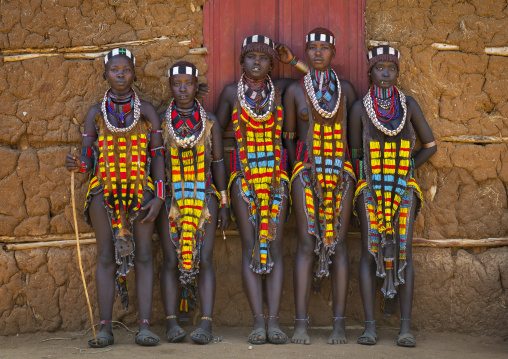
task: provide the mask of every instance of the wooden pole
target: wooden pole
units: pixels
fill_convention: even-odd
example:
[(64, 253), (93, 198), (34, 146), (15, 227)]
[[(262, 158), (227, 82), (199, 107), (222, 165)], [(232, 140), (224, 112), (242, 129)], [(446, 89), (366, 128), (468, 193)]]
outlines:
[[(76, 245), (76, 239), (66, 240), (48, 241), (21, 243), (7, 244), (4, 246), (7, 251), (20, 250), (31, 249), (45, 247), (56, 247), (63, 248), (63, 247)], [(80, 245), (91, 244), (97, 243), (95, 238), (90, 238), (88, 239), (80, 239), (79, 241)]]
[(93, 315), (87, 290), (86, 282), (82, 265), (78, 228), (76, 213), (75, 206), (74, 183), (74, 172), (71, 172), (71, 202), (73, 214), (73, 218), (76, 238), (76, 244), (78, 256), (79, 266), (81, 274), (83, 284), (86, 298), (88, 306), (95, 344), (98, 344), (97, 338), (96, 336), (95, 327), (93, 319)]
[(464, 248), (481, 247), (485, 247), (508, 246), (508, 238), (496, 238), (476, 239), (478, 240), (470, 239), (437, 239), (429, 240), (431, 239), (413, 238), (413, 247), (433, 247), (437, 248), (456, 247)]
[(441, 141), (446, 142), (472, 143), (492, 144), (495, 143), (508, 143), (508, 137), (494, 136), (472, 135), (464, 135), (460, 136), (450, 136), (442, 138)]

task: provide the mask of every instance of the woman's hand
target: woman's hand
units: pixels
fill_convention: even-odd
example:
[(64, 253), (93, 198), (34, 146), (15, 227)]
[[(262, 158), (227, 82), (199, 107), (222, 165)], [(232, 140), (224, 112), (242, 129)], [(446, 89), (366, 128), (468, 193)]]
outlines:
[(141, 221), (141, 223), (153, 222), (156, 218), (162, 205), (163, 201), (161, 198), (157, 197), (151, 199), (148, 203), (141, 207), (141, 210), (148, 210), (148, 214)]
[(293, 58), (294, 56), (291, 50), (285, 45), (281, 43), (275, 43), (275, 45), (274, 46), (279, 55), (279, 61), (280, 61), (285, 64), (289, 64)]
[(209, 92), (209, 85), (205, 83), (200, 83), (198, 86), (198, 90), (196, 94), (196, 97), (203, 99)]
[(230, 209), (228, 208), (220, 208), (218, 214), (217, 224), (217, 228), (219, 228), (222, 234), (229, 226), (231, 220), (230, 213)]
[(81, 160), (76, 156), (72, 154), (67, 154), (65, 162), (65, 166), (68, 171), (71, 172), (79, 172), (81, 168)]

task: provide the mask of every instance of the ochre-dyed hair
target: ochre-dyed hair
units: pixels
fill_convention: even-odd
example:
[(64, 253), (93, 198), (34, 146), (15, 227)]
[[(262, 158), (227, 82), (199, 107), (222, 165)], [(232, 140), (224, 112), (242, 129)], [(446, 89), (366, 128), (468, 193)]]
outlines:
[(248, 52), (261, 52), (266, 54), (269, 55), (271, 62), (271, 67), (275, 66), (274, 65), (274, 58), (279, 54), (272, 47), (264, 43), (257, 42), (255, 43), (250, 43), (243, 47), (240, 54), (239, 58), (240, 64), (243, 64), (245, 56)]
[[(321, 27), (317, 27), (309, 32), (307, 35), (311, 34), (312, 33), (330, 35), (328, 36), (332, 36), (337, 40), (334, 34), (328, 29)], [(333, 48), (334, 50), (336, 45), (330, 44)], [(306, 43), (306, 47), (307, 49), (307, 44), (309, 43)]]

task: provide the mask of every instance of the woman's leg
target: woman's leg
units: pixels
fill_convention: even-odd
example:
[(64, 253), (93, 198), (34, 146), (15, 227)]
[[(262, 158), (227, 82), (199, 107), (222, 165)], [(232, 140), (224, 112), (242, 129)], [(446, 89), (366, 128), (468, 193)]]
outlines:
[(166, 316), (176, 316), (166, 320), (166, 337), (170, 342), (174, 342), (175, 338), (182, 339), (185, 335), (185, 331), (178, 325), (177, 316), (179, 296), (178, 269), (178, 259), (175, 246), (170, 237), (168, 215), (165, 205), (163, 205), (158, 215), (156, 223), (161, 242), (163, 254), (163, 263), (160, 278), (160, 285), (164, 311)]
[[(153, 280), (154, 276), (152, 246), (153, 222), (141, 223), (141, 221), (149, 211), (141, 211), (133, 224), (133, 233), (135, 244), (134, 262), (136, 286), (136, 293), (138, 301), (138, 312), (140, 320), (149, 320), (151, 315), (153, 294)], [(149, 330), (150, 326), (148, 322), (140, 322), (139, 325), (140, 330), (146, 329)], [(153, 197), (150, 193), (145, 192), (143, 204), (145, 204)], [(152, 339), (147, 340), (152, 342)]]
[(272, 330), (277, 330), (277, 334), (273, 334), (269, 339), (281, 341), (287, 340), (287, 337), (284, 333), (280, 332), (279, 321), (279, 312), (283, 288), (284, 271), (283, 262), (283, 234), (287, 216), (289, 209), (289, 193), (287, 185), (283, 183), (283, 189), (284, 193), (281, 204), (282, 207), (280, 211), (279, 220), (276, 233), (274, 240), (269, 243), (270, 247), (270, 253), (274, 264), (269, 274), (266, 275), (267, 306), (268, 312), (268, 319), (267, 323), (268, 331)]
[(349, 284), (349, 261), (347, 245), (347, 237), (350, 218), (352, 212), (352, 208), (355, 188), (354, 182), (352, 178), (347, 175), (348, 185), (348, 191), (342, 199), (340, 215), (341, 221), (341, 226), (339, 229), (339, 238), (335, 248), (335, 252), (332, 256), (331, 275), (333, 306), (333, 315), (334, 317), (333, 330), (328, 340), (328, 344), (342, 344), (347, 343), (345, 335), (345, 317), (347, 296)]
[[(413, 300), (414, 286), (414, 273), (412, 257), (412, 245), (413, 233), (417, 204), (418, 200), (414, 194), (413, 196), (413, 205), (411, 209), (409, 218), (407, 219), (406, 238), (406, 268), (404, 269), (405, 273), (405, 283), (400, 285), (399, 286), (399, 295), (401, 315), (401, 323), (400, 334), (411, 333), (411, 317)], [(414, 340), (406, 339), (402, 341), (407, 344), (415, 344)]]
[[(234, 180), (231, 189), (231, 202), (242, 243), (242, 266), (241, 270), (244, 289), (247, 296), (252, 313), (254, 317), (254, 330), (262, 328), (265, 329), (265, 322), (263, 314), (262, 279), (260, 275), (252, 271), (250, 265), (252, 258), (252, 252), (256, 241), (254, 227), (249, 219), (249, 207), (241, 195), (241, 189), (238, 183), (238, 180)], [(264, 340), (263, 336), (252, 335), (248, 336), (250, 341)]]
[[(198, 292), (202, 317), (212, 317), (213, 312), (216, 288), (216, 279), (212, 261), (215, 236), (217, 222), (218, 206), (218, 200), (215, 195), (211, 195), (210, 200), (208, 204), (208, 208), (211, 215), (209, 222), (205, 224), (204, 242), (201, 248), (198, 281)], [(209, 320), (201, 320), (200, 328), (210, 333), (212, 332), (212, 322)]]
[[(96, 286), (98, 299), (100, 321), (110, 321), (112, 318), (115, 290), (115, 273), (116, 269), (114, 245), (112, 237), (111, 224), (108, 218), (107, 210), (104, 206), (104, 197), (102, 192), (93, 196), (89, 208), (89, 213), (95, 234), (97, 246)], [(101, 331), (112, 333), (112, 329), (111, 322), (101, 325)]]
[(295, 306), (295, 317), (296, 315), (294, 334), (291, 340), (292, 343), (301, 344), (310, 344), (310, 338), (307, 332), (307, 316), (312, 280), (312, 269), (314, 264), (315, 256), (314, 250), (316, 238), (312, 235), (308, 233), (308, 224), (305, 195), (305, 188), (300, 178), (296, 178), (292, 184), (291, 190), (292, 206), (295, 216), (298, 235), (297, 247), (293, 271), (294, 296)]
[[(362, 249), (359, 271), (359, 280), (360, 290), (364, 311), (366, 324), (364, 334), (357, 340), (361, 344), (375, 344), (376, 340), (372, 338), (377, 338), (374, 312), (375, 302), (376, 274), (375, 259), (368, 249), (368, 243), (370, 239), (368, 220), (364, 200), (364, 194), (362, 193), (357, 200), (357, 205), (356, 209), (360, 220), (361, 233)], [(370, 336), (370, 338), (365, 336), (366, 334)]]

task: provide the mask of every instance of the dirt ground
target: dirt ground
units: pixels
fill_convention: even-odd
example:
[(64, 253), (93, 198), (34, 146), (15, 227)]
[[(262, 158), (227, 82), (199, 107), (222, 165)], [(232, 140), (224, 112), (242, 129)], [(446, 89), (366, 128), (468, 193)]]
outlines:
[[(417, 358), (440, 358), (455, 359), (478, 358), (507, 358), (508, 350), (508, 341), (497, 339), (460, 334), (419, 331), (414, 332), (417, 343), (417, 348), (402, 348), (395, 345), (397, 330), (390, 328), (380, 328), (378, 344), (374, 346), (356, 345), (355, 340), (361, 333), (361, 329), (356, 328), (348, 329), (347, 333), (350, 343), (345, 345), (327, 345), (326, 341), (331, 328), (311, 328), (309, 332), (312, 341), (312, 345), (297, 345), (293, 344), (279, 345), (251, 345), (245, 341), (251, 328), (245, 327), (216, 327), (213, 333), (222, 340), (205, 346), (194, 344), (187, 337), (182, 343), (170, 344), (163, 341), (157, 347), (140, 347), (134, 343), (134, 332), (119, 328), (115, 330), (115, 345), (104, 349), (91, 349), (87, 344), (90, 333), (58, 332), (0, 337), (0, 358), (40, 358), (45, 359), (91, 357), (100, 357), (106, 354), (110, 359), (130, 357), (135, 358), (165, 358), (169, 356), (189, 359), (196, 358), (216, 359), (221, 358), (257, 358), (261, 357), (280, 358), (328, 358), (332, 357), (357, 358), (388, 358), (392, 359), (412, 357)], [(164, 334), (164, 327), (153, 327), (154, 332), (162, 338)], [(290, 336), (293, 328), (283, 327)], [(186, 327), (188, 333), (193, 328)]]

